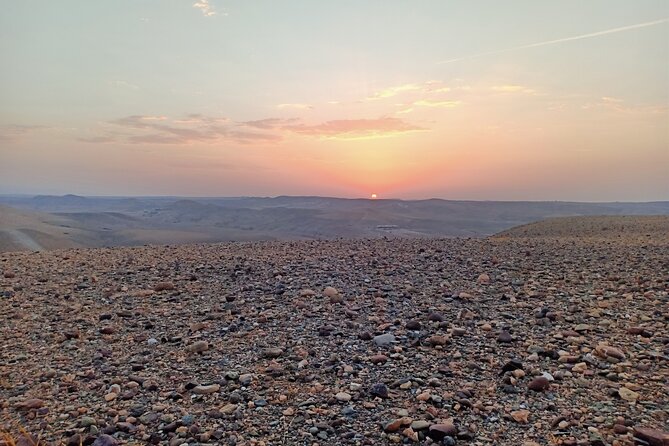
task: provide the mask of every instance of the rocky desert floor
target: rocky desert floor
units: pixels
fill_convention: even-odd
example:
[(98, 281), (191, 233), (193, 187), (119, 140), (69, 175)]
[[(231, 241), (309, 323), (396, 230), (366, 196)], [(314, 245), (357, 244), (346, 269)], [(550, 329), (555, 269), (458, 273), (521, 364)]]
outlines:
[(117, 444), (328, 445), (437, 444), (446, 445), (669, 445), (669, 242), (661, 224), (634, 230), (609, 230), (607, 236), (579, 236), (578, 231), (516, 233), (485, 239), (392, 239), (245, 243), (102, 249), (80, 249), (0, 255), (0, 427), (22, 445), (41, 443), (100, 446)]

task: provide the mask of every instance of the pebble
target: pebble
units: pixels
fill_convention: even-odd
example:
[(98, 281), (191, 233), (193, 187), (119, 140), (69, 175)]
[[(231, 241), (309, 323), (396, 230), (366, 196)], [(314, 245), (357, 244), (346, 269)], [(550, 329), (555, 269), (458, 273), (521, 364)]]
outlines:
[(210, 385), (199, 385), (195, 387), (192, 389), (192, 393), (200, 395), (206, 395), (218, 392), (220, 389), (220, 385), (218, 384), (212, 384)]
[(385, 347), (390, 346), (394, 341), (395, 343), (395, 336), (390, 333), (386, 333), (381, 335), (376, 336), (373, 338), (373, 342), (379, 347)]

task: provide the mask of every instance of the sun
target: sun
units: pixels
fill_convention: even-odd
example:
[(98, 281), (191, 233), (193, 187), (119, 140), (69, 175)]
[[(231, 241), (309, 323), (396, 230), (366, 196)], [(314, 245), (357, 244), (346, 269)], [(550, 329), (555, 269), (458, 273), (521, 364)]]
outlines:
[(376, 193), (372, 193), (370, 198), (373, 199), (377, 199), (377, 195)]

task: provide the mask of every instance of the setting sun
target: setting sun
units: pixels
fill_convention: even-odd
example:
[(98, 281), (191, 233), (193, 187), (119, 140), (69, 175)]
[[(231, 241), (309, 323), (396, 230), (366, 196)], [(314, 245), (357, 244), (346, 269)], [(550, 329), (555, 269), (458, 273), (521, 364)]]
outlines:
[(377, 195), (376, 193), (372, 193), (371, 195), (371, 199), (377, 199)]

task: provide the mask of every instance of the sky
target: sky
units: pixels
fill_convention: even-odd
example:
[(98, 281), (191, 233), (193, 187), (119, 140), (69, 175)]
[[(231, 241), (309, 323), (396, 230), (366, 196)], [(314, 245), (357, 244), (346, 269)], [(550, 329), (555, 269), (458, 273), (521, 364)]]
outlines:
[(312, 195), (417, 199), (430, 198), (493, 200), (648, 201), (669, 199), (669, 2), (645, 0), (482, 1), (398, 0), (283, 1), (221, 0), (27, 0), (0, 4), (0, 193), (110, 195), (251, 196)]

